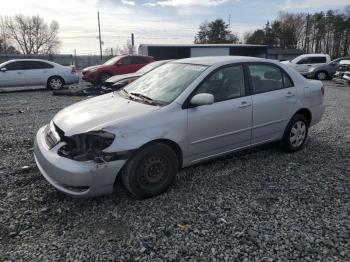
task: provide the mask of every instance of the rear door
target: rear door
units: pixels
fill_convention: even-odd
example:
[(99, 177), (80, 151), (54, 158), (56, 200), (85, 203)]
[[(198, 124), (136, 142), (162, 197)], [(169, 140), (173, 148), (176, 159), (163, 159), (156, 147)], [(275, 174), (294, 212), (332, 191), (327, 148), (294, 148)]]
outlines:
[(276, 140), (282, 137), (285, 128), (295, 111), (297, 106), (296, 89), (291, 79), (286, 72), (274, 64), (266, 63), (254, 63), (248, 65), (250, 76), (251, 90), (252, 88), (253, 114), (252, 144), (256, 144)]
[(195, 107), (189, 106), (187, 110), (188, 120), (189, 148), (191, 156), (192, 162), (196, 162), (214, 156), (231, 151), (238, 148), (249, 146), (251, 142), (252, 108), (251, 96), (247, 92), (244, 70), (242, 65), (232, 65), (221, 68), (215, 71), (204, 80), (190, 98), (199, 93), (209, 93), (214, 95), (214, 104)]
[(33, 61), (27, 60), (29, 61), (23, 61), (23, 70), (26, 83), (26, 85), (33, 85), (31, 86), (38, 85), (46, 85), (48, 78), (54, 73), (52, 73), (54, 66), (48, 63), (41, 61)]
[(24, 72), (23, 67), (22, 61), (16, 61), (8, 63), (2, 67), (2, 70), (0, 70), (0, 85), (1, 87), (20, 86), (24, 86), (25, 84)]
[(135, 57), (131, 57), (132, 64), (133, 66), (133, 70), (137, 71), (144, 66), (150, 62), (148, 58), (144, 57), (133, 56)]
[(117, 75), (127, 74), (128, 73), (132, 73), (136, 71), (137, 70), (134, 70), (131, 57), (129, 56), (122, 58), (117, 64), (118, 68), (117, 71)]

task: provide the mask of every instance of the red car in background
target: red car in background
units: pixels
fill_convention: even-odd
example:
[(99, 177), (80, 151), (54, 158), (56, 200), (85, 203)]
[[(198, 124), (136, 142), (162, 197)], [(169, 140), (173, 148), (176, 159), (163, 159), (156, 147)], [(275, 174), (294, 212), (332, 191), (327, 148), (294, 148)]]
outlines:
[(90, 82), (94, 84), (101, 84), (110, 77), (115, 75), (119, 75), (131, 73), (135, 72), (147, 64), (154, 61), (153, 57), (148, 56), (132, 55), (124, 55), (120, 56), (117, 56), (107, 61), (102, 65), (98, 65), (85, 68), (82, 72), (82, 79), (86, 81)]

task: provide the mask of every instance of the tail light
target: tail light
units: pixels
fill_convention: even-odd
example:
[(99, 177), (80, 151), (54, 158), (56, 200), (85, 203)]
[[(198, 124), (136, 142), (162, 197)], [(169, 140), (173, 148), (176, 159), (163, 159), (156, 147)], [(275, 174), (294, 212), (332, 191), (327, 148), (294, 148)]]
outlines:
[(325, 93), (325, 89), (323, 85), (321, 88), (321, 94), (324, 95)]
[(71, 66), (71, 74), (76, 74), (77, 72), (76, 68), (73, 64), (73, 66)]

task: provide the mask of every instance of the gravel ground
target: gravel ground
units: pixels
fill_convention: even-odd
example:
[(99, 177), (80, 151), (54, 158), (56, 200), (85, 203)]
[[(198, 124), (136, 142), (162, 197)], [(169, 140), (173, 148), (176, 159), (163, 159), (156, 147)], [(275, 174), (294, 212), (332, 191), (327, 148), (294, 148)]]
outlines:
[(33, 138), (38, 128), (48, 122), (58, 110), (83, 98), (72, 97), (53, 97), (50, 92), (42, 91), (0, 94), (0, 261), (27, 261), (34, 260), (63, 261), (97, 260), (136, 261), (249, 261), (297, 260), (350, 261), (350, 249), (350, 88), (326, 82), (327, 90), (325, 103), (327, 107), (322, 122), (312, 128), (306, 147), (300, 152), (292, 154), (282, 153), (275, 144), (264, 146), (232, 155), (181, 171), (175, 183), (167, 193), (147, 200), (136, 200), (121, 187), (114, 195), (90, 199), (74, 199), (57, 191), (44, 180), (35, 165), (33, 157)]

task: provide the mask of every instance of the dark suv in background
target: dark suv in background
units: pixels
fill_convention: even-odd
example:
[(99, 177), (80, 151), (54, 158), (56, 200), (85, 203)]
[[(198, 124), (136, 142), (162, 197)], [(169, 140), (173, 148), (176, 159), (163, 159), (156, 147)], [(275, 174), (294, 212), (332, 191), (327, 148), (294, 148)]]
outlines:
[(82, 79), (86, 81), (90, 82), (94, 84), (102, 84), (106, 80), (112, 76), (126, 74), (135, 72), (147, 64), (154, 61), (153, 57), (148, 56), (132, 55), (124, 55), (120, 56), (117, 56), (103, 63), (105, 64), (88, 67), (82, 70)]

